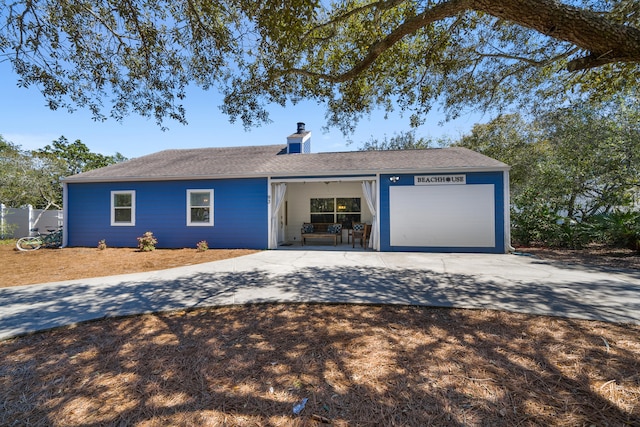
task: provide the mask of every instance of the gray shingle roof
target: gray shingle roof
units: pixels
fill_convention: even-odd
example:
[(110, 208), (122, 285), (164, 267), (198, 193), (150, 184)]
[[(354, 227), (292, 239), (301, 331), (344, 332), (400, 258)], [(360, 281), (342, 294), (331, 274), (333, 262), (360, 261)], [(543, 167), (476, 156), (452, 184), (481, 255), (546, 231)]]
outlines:
[(372, 151), (360, 151), (304, 154), (286, 154), (286, 145), (265, 145), (263, 146), (188, 149), (171, 149), (133, 159), (125, 162), (64, 178), (68, 182), (143, 180), (279, 176), (354, 175), (362, 174), (460, 171), (471, 170), (502, 170), (508, 168), (506, 164), (473, 151), (460, 147), (418, 150)]

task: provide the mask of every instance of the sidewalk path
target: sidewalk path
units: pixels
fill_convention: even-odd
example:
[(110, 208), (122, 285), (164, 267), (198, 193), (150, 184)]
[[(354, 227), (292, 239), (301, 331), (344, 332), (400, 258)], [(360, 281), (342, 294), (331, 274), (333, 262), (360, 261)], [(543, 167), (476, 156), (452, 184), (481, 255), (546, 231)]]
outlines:
[(508, 255), (351, 252), (325, 252), (298, 250), (268, 251), (226, 260), (159, 271), (5, 288), (0, 288), (0, 339), (59, 326), (100, 318), (197, 307), (266, 302), (292, 302), (402, 304), (447, 307), (499, 309), (506, 311), (640, 324), (640, 270), (614, 270), (562, 264), (529, 256)]

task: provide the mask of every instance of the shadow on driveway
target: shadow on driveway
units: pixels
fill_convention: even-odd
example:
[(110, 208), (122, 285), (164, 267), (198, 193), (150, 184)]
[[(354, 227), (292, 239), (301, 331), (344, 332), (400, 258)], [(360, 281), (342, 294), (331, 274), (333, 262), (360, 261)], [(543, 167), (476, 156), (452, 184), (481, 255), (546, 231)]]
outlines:
[(627, 323), (640, 323), (640, 289), (632, 284), (613, 279), (594, 282), (538, 281), (491, 279), (486, 277), (454, 273), (449, 274), (426, 269), (355, 267), (306, 267), (280, 274), (260, 269), (237, 272), (194, 273), (166, 279), (137, 275), (138, 280), (120, 277), (80, 280), (62, 283), (0, 289), (0, 339), (31, 332), (100, 318), (218, 305), (281, 302), (392, 304), (503, 310), (515, 312)]

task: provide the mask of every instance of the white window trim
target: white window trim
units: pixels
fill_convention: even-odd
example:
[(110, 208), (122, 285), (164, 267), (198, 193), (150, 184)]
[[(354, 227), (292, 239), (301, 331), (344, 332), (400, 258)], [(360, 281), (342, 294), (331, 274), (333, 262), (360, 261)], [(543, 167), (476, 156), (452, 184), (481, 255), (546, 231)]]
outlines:
[[(188, 189), (186, 197), (186, 216), (187, 226), (214, 226), (214, 189)], [(202, 193), (207, 191), (209, 194), (209, 209), (210, 213), (208, 222), (191, 222), (191, 193)]]
[[(334, 197), (310, 197), (310, 201), (313, 199), (334, 199), (334, 208), (333, 212), (311, 212), (311, 209), (309, 209), (310, 215), (311, 220), (311, 215), (334, 214), (334, 222), (338, 222), (338, 215), (344, 214), (345, 215), (360, 215), (362, 220), (362, 203), (363, 197), (357, 196), (336, 196)], [(338, 209), (337, 200), (340, 199), (360, 199), (360, 211), (339, 211)]]
[[(111, 191), (111, 201), (110, 205), (111, 207), (110, 212), (111, 226), (135, 226), (136, 216), (136, 194), (135, 190), (119, 190), (117, 191)], [(132, 199), (131, 208), (131, 222), (115, 222), (115, 206), (114, 202), (115, 200), (115, 196), (121, 194), (130, 194)]]

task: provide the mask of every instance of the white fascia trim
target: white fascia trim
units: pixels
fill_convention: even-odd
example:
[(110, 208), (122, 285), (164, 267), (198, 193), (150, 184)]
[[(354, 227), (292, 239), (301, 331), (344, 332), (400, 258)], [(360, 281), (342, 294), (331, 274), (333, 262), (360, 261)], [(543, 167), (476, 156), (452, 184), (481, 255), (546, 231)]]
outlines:
[(304, 182), (308, 183), (319, 182), (353, 182), (364, 181), (377, 180), (378, 178), (374, 175), (360, 176), (356, 177), (346, 176), (329, 176), (323, 177), (303, 178), (269, 178), (269, 183), (299, 183)]
[(195, 175), (191, 176), (174, 176), (152, 177), (138, 177), (134, 176), (130, 177), (112, 178), (100, 177), (102, 178), (70, 179), (65, 179), (62, 181), (70, 184), (81, 183), (102, 183), (107, 182), (111, 183), (124, 182), (147, 182), (170, 181), (202, 180), (215, 180), (236, 179), (259, 178), (267, 178), (267, 175), (218, 175), (204, 176)]
[[(137, 176), (114, 178), (63, 179), (60, 181), (72, 184), (76, 183), (129, 182), (183, 181), (188, 180), (212, 180), (269, 178), (275, 176), (292, 178), (280, 178), (272, 182), (287, 182), (286, 180), (293, 182), (303, 180), (302, 175), (311, 176), (324, 176), (320, 178), (306, 178), (309, 183), (313, 179), (320, 181), (346, 181), (349, 179), (356, 181), (385, 174), (427, 174), (450, 173), (493, 172), (502, 172), (510, 170), (509, 166), (504, 167), (457, 167), (422, 169), (367, 170), (321, 171), (289, 172), (273, 172), (262, 174), (253, 174), (203, 175), (181, 176), (141, 177)], [(356, 177), (352, 175), (360, 175)]]
[(400, 169), (392, 171), (381, 171), (375, 172), (381, 175), (398, 174), (431, 174), (454, 173), (460, 174), (461, 173), (486, 172), (501, 172), (508, 171), (511, 167), (498, 168), (468, 167), (470, 168), (458, 167), (459, 168), (453, 167), (451, 168), (444, 168), (422, 169), (405, 169), (407, 170)]
[[(316, 172), (311, 171), (307, 172), (303, 175), (299, 172), (295, 173), (276, 173), (270, 174), (272, 182), (303, 182), (348, 181), (359, 181), (375, 179), (379, 179), (380, 175), (411, 174), (431, 174), (454, 173), (491, 172), (502, 172), (510, 170), (510, 167), (498, 168), (493, 167), (489, 168), (475, 168), (447, 168), (425, 169), (404, 169), (386, 170), (382, 171), (378, 170), (373, 170), (361, 171), (355, 170), (351, 171), (329, 172), (324, 171)], [(305, 176), (312, 176), (306, 179)], [(275, 176), (279, 178), (272, 178)]]
[(461, 167), (443, 168), (419, 169), (367, 170), (354, 170), (333, 172), (321, 171), (316, 172), (310, 171), (302, 173), (298, 172), (294, 173), (270, 173), (271, 178), (276, 176), (278, 180), (295, 179), (304, 179), (305, 176), (314, 176), (308, 180), (317, 179), (321, 181), (333, 180), (345, 180), (350, 179), (355, 180), (359, 180), (378, 177), (382, 175), (409, 174), (431, 174), (454, 173), (491, 172), (502, 172), (510, 170), (510, 166), (499, 168), (493, 167), (489, 168), (481, 167), (471, 167), (465, 168)]

